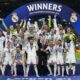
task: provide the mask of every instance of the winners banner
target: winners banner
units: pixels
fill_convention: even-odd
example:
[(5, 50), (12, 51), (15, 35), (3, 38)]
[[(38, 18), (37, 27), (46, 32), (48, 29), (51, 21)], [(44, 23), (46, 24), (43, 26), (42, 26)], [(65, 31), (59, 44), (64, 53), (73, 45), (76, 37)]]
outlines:
[[(37, 16), (42, 14), (55, 15), (53, 14), (59, 15), (61, 19), (64, 19), (71, 24), (79, 35), (80, 35), (80, 15), (74, 11), (74, 10), (70, 8), (65, 5), (59, 3), (46, 1), (41, 1), (37, 2), (26, 4), (20, 7), (15, 10), (4, 19), (5, 24), (8, 28), (11, 24), (12, 25), (16, 26), (14, 25), (22, 20), (21, 19), (27, 18), (25, 19), (28, 20), (30, 16)], [(2, 30), (6, 30), (3, 24), (0, 25), (0, 26)]]

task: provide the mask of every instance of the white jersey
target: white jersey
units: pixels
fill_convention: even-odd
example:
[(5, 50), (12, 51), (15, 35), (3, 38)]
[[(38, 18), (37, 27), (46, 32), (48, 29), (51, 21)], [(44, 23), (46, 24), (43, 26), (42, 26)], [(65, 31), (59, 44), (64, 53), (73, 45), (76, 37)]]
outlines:
[(54, 46), (52, 47), (48, 47), (47, 49), (49, 50), (50, 54), (50, 56), (47, 62), (48, 63), (56, 63), (57, 62), (56, 55), (56, 47)]
[(26, 51), (28, 56), (27, 59), (26, 63), (29, 64), (33, 63), (31, 64), (37, 64), (37, 56), (36, 52), (38, 49), (38, 47), (36, 43), (32, 43), (34, 44), (32, 45), (31, 46), (29, 42), (26, 46), (25, 51)]
[(18, 41), (20, 45), (22, 45), (23, 50), (24, 48), (24, 46), (25, 48), (28, 41), (27, 40), (23, 38), (19, 38)]
[(11, 40), (11, 46), (15, 49), (17, 45), (18, 43), (19, 45), (19, 41), (17, 39), (14, 41)]
[(51, 56), (56, 56), (56, 47), (54, 46), (46, 48), (49, 50)]
[(58, 41), (60, 39), (62, 42), (64, 39), (63, 35), (60, 35), (59, 33), (58, 37)]
[(36, 43), (33, 43), (33, 45), (29, 45), (31, 44), (29, 43), (27, 44), (25, 49), (28, 55), (28, 57), (32, 57), (36, 56), (36, 52), (38, 49), (38, 47)]
[(13, 49), (11, 48), (6, 48), (4, 49), (5, 57), (9, 59), (10, 57), (11, 59), (12, 55)]
[(50, 34), (49, 37), (50, 40), (55, 41), (57, 39), (57, 35), (55, 34), (51, 35), (53, 34)]
[(66, 63), (76, 63), (75, 52), (75, 47), (73, 41), (71, 41), (71, 42), (67, 44), (66, 42), (66, 48), (68, 48), (69, 49), (67, 53), (66, 54)]
[(5, 38), (6, 37), (2, 36), (0, 38), (0, 49), (1, 51), (4, 47), (4, 44)]
[(13, 50), (12, 48), (5, 48), (4, 51), (4, 55), (5, 55), (3, 64), (5, 65), (9, 64), (10, 66), (12, 63)]
[(64, 64), (64, 60), (63, 47), (58, 45), (56, 46), (57, 52), (57, 64)]

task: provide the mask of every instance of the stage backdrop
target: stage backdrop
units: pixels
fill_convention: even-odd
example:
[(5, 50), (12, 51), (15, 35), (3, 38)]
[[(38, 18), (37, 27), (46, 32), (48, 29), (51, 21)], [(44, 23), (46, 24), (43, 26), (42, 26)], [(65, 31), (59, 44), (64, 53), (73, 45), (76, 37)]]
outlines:
[[(18, 8), (8, 15), (4, 20), (5, 23), (8, 28), (10, 25), (14, 25), (15, 27), (15, 24), (21, 21), (22, 18), (23, 20), (26, 16), (27, 21), (29, 17), (32, 16), (43, 14), (54, 15), (54, 14), (59, 15), (63, 20), (64, 18), (67, 22), (71, 22), (70, 23), (74, 28), (79, 35), (80, 35), (80, 15), (77, 13), (72, 9), (64, 5), (59, 3), (53, 2), (43, 1), (45, 2), (41, 1), (43, 2), (39, 1), (39, 2), (30, 3), (22, 6)], [(1, 29), (5, 30), (4, 26), (1, 24), (0, 27)]]

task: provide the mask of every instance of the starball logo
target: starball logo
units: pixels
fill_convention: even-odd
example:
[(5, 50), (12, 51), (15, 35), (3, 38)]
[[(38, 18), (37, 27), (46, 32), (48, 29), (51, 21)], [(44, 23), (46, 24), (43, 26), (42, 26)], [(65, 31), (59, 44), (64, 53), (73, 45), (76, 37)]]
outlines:
[(29, 10), (29, 12), (37, 11), (46, 10), (50, 11), (48, 10), (56, 12), (61, 12), (62, 10), (62, 5), (51, 3), (37, 3), (33, 4), (27, 5), (27, 9)]

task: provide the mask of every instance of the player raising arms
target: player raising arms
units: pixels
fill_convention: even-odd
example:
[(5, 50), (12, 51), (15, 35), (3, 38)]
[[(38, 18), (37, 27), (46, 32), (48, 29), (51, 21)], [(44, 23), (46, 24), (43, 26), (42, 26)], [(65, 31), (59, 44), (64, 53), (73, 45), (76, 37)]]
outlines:
[(50, 73), (51, 76), (52, 74), (52, 70), (51, 72), (50, 64), (54, 65), (54, 76), (56, 76), (57, 63), (56, 56), (56, 50), (55, 43), (52, 42), (54, 41), (50, 41), (49, 45), (46, 50), (49, 51), (50, 55), (50, 56), (47, 61), (47, 66)]

